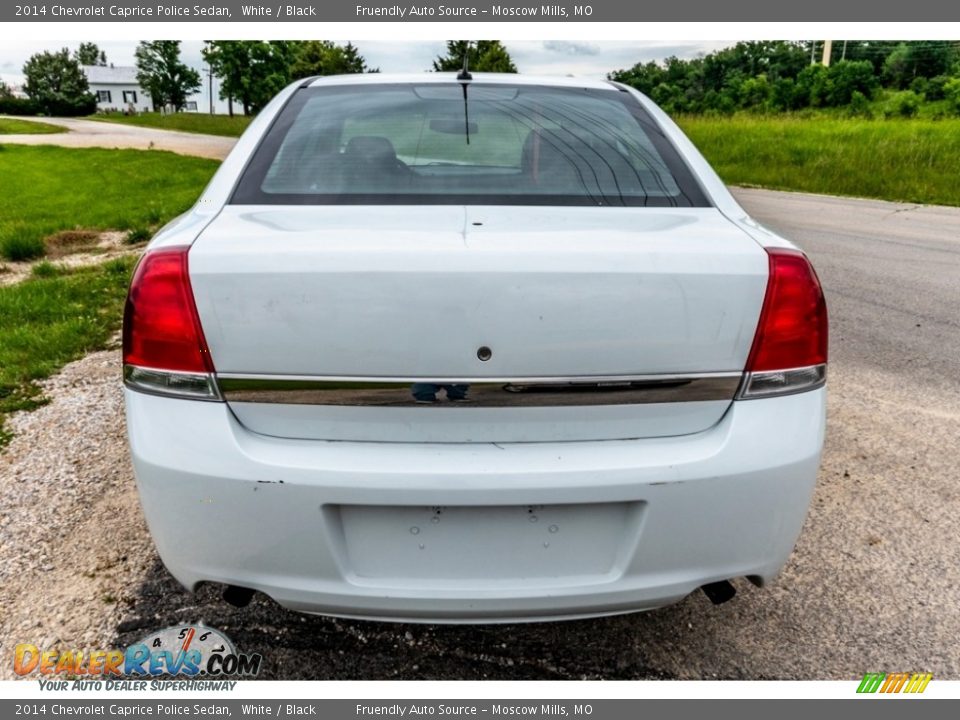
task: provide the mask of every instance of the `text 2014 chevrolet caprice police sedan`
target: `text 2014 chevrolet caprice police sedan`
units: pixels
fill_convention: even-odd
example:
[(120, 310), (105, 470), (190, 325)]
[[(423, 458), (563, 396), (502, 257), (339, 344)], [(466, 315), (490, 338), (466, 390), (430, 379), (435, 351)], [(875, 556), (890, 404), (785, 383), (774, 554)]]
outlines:
[(647, 97), (609, 82), (477, 75), (348, 76), (306, 80), (286, 88), (255, 119), (196, 204), (154, 237), (135, 273), (126, 309), (123, 358), (129, 438), (143, 508), (162, 561), (183, 586), (220, 582), (235, 603), (260, 590), (286, 607), (329, 615), (438, 622), (496, 622), (609, 614), (661, 607), (703, 587), (715, 602), (728, 598), (733, 577), (762, 584), (774, 578), (794, 547), (813, 491), (824, 435), (827, 317), (821, 287), (805, 254), (749, 219), (691, 143)]

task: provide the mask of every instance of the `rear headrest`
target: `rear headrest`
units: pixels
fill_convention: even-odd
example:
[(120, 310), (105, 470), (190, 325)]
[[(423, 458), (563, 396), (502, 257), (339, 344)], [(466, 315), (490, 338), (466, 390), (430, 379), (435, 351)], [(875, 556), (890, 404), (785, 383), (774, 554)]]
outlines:
[(379, 136), (356, 136), (349, 140), (345, 150), (345, 154), (352, 157), (378, 161), (391, 160), (397, 160), (396, 151), (389, 139)]

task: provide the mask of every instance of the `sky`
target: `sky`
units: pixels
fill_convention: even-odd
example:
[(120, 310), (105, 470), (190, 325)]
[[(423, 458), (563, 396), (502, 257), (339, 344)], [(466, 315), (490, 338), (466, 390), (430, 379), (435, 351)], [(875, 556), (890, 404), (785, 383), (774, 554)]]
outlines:
[[(505, 43), (520, 72), (528, 74), (553, 75), (573, 75), (603, 79), (609, 71), (630, 67), (639, 61), (662, 60), (672, 55), (687, 59), (731, 45), (729, 41), (705, 42), (660, 42), (648, 41), (624, 42), (543, 40), (539, 41), (511, 41)], [(385, 72), (421, 72), (430, 69), (433, 59), (445, 51), (445, 42), (410, 41), (406, 42), (352, 40), (371, 67), (378, 67)], [(5, 38), (0, 54), (0, 79), (9, 84), (19, 84), (24, 80), (20, 68), (33, 53), (59, 49), (64, 43)], [(118, 65), (133, 65), (136, 41), (99, 40), (95, 37), (83, 39), (94, 42), (107, 54), (108, 62)], [(183, 41), (181, 48), (184, 62), (200, 70), (203, 65), (201, 54), (202, 41)], [(201, 97), (206, 98), (206, 84)], [(335, 38), (339, 43), (346, 40)]]

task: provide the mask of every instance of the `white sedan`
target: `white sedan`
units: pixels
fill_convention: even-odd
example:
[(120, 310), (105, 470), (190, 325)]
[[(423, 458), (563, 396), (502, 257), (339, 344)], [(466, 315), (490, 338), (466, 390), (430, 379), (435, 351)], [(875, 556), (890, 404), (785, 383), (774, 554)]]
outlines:
[(439, 73), (407, 76), (360, 75), (304, 80), (285, 89), (257, 116), (194, 207), (155, 236), (133, 276), (124, 325), (124, 381), (130, 445), (144, 512), (161, 558), (181, 584), (222, 583), (227, 600), (242, 605), (257, 590), (289, 608), (328, 615), (427, 622), (491, 622), (566, 618), (647, 610), (680, 600), (700, 587), (717, 603), (733, 595), (729, 579), (745, 577), (760, 586), (776, 577), (798, 538), (814, 487), (824, 438), (827, 316), (820, 284), (805, 254), (750, 219), (676, 125), (646, 97), (626, 87), (604, 81)]

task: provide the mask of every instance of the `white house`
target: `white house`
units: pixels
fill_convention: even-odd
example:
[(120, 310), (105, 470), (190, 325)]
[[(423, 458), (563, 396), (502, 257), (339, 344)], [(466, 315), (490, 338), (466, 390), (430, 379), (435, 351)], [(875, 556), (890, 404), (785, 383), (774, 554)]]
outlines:
[[(97, 110), (101, 112), (110, 111), (128, 111), (132, 105), (136, 112), (148, 112), (153, 110), (153, 104), (150, 96), (139, 84), (136, 79), (137, 69), (132, 66), (81, 66), (88, 80), (90, 90), (97, 98)], [(208, 77), (208, 84), (189, 96), (182, 111), (190, 112), (207, 111), (208, 107), (213, 107), (216, 113), (227, 113), (227, 104), (215, 96), (215, 87)], [(235, 108), (235, 112), (239, 112), (239, 108)], [(166, 111), (171, 112), (169, 106)]]
[(142, 89), (136, 79), (137, 68), (128, 66), (109, 67), (101, 66), (81, 66), (87, 78), (90, 90), (97, 98), (97, 111), (125, 111), (133, 107), (137, 112), (152, 111), (152, 104), (149, 94)]

